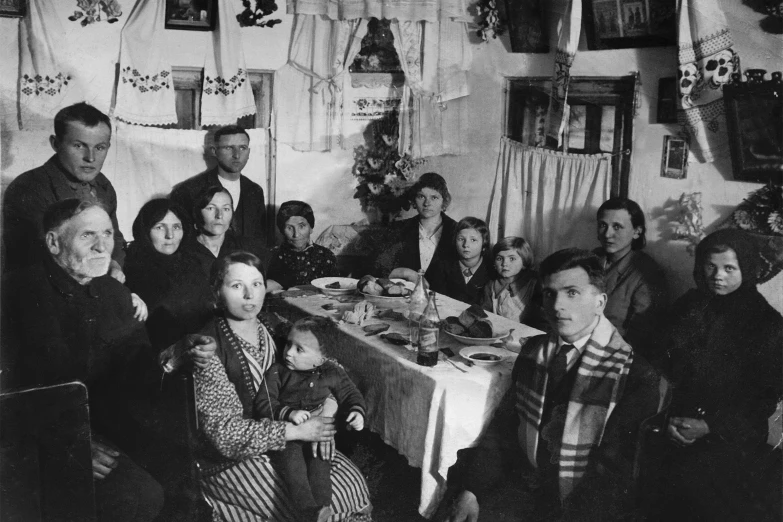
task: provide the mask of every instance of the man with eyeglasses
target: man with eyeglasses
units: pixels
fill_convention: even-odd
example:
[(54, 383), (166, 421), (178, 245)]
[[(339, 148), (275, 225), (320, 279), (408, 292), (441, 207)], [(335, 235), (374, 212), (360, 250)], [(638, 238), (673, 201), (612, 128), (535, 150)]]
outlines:
[(215, 132), (213, 145), (211, 149), (217, 161), (216, 167), (186, 180), (175, 187), (170, 196), (172, 200), (176, 202), (189, 212), (193, 212), (194, 198), (206, 188), (219, 185), (225, 187), (232, 196), (234, 207), (231, 229), (238, 235), (266, 240), (265, 221), (265, 204), (263, 188), (243, 175), (242, 171), (248, 162), (250, 150), (249, 144), (250, 138), (245, 130), (235, 124), (220, 128)]

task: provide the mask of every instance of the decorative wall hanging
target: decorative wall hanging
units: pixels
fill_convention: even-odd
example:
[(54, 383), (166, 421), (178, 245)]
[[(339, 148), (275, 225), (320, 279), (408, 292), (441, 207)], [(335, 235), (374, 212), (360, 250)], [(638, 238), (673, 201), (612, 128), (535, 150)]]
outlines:
[(236, 16), (233, 0), (218, 0), (217, 30), (212, 33), (212, 50), (206, 54), (204, 69), (204, 79), (202, 89), (201, 122), (202, 126), (234, 124), (241, 117), (256, 113), (256, 106), (247, 72), (239, 27), (234, 22)]
[(584, 12), (588, 49), (592, 50), (676, 45), (677, 40), (676, 23), (676, 0), (586, 0)]
[(351, 105), (351, 120), (357, 121), (364, 120), (374, 120), (381, 119), (392, 113), (396, 114), (399, 110), (401, 103), (401, 97), (390, 97), (386, 98), (380, 97), (361, 96), (353, 99)]
[(104, 19), (109, 23), (115, 23), (122, 14), (122, 8), (120, 4), (117, 0), (77, 0), (77, 5), (78, 9), (72, 15), (67, 18), (71, 21), (76, 21), (80, 20), (83, 27), (96, 22), (100, 22), (102, 19), (101, 13), (104, 13)]
[(695, 255), (695, 249), (698, 244), (706, 235), (703, 225), (702, 208), (702, 192), (694, 192), (692, 193), (682, 193), (677, 203), (677, 213), (676, 224), (674, 230), (674, 239), (685, 240), (689, 243), (686, 249), (691, 256)]
[(278, 10), (278, 6), (274, 0), (255, 0), (252, 4), (250, 0), (243, 0), (242, 3), (244, 10), (236, 16), (241, 27), (267, 27), (271, 28), (275, 25), (281, 23), (280, 19), (263, 20), (264, 17)]
[(112, 115), (129, 123), (141, 125), (164, 125), (177, 123), (176, 102), (171, 66), (167, 51), (168, 47), (164, 30), (163, 18), (165, 11), (165, 4), (158, 0), (137, 0), (121, 33), (120, 56), (119, 62), (120, 74), (116, 92), (116, 102)]
[(505, 23), (501, 20), (497, 4), (497, 0), (480, 0), (475, 7), (475, 11), (479, 18), (479, 29), (475, 32), (483, 41), (487, 42), (490, 38), (494, 39), (503, 34), (506, 30)]
[(171, 29), (205, 31), (212, 31), (215, 27), (218, 14), (217, 4), (218, 0), (166, 0), (165, 23), (165, 29)]
[(556, 148), (561, 146), (563, 133), (568, 122), (570, 112), (567, 106), (567, 99), (570, 80), (570, 71), (577, 49), (580, 37), (582, 18), (582, 0), (569, 0), (563, 14), (563, 18), (558, 25), (558, 40), (551, 91), (545, 126), (545, 141), (535, 145)]
[(24, 17), (26, 13), (27, 0), (0, 0), (0, 17)]
[(742, 83), (739, 72), (732, 75), (732, 82), (724, 87), (724, 98), (734, 179), (745, 181), (765, 182), (770, 181), (780, 184), (783, 180), (783, 84), (781, 72), (773, 72), (770, 80), (764, 80), (765, 71), (761, 69), (750, 69), (746, 71), (747, 81)]
[(722, 88), (731, 80), (732, 73), (740, 71), (739, 56), (733, 49), (733, 40), (723, 12), (718, 2), (711, 0), (680, 0), (678, 15), (678, 87), (679, 91), (678, 120), (690, 137), (690, 147), (699, 162), (712, 162), (716, 157), (728, 153), (728, 138)]
[(677, 80), (675, 77), (659, 78), (658, 87), (657, 112), (656, 123), (661, 124), (677, 123), (677, 106), (678, 102), (677, 89)]
[(687, 173), (688, 151), (688, 144), (686, 139), (673, 136), (664, 136), (661, 170), (661, 176), (676, 179), (685, 179)]
[(512, 53), (549, 53), (549, 46), (548, 28), (545, 5), (542, 0), (505, 0), (506, 16)]
[(394, 45), (394, 39), (390, 27), (390, 21), (373, 18), (368, 21), (366, 36), (362, 38), (360, 50), (349, 68), (350, 73), (402, 73), (402, 67)]

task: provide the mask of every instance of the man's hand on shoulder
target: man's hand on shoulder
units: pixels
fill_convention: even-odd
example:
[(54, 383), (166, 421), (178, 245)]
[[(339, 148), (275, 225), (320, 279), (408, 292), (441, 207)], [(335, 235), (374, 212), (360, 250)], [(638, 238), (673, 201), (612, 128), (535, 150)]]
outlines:
[(116, 260), (112, 260), (109, 266), (109, 270), (108, 274), (113, 278), (123, 284), (125, 283), (126, 277), (120, 265)]
[(131, 300), (133, 305), (134, 311), (134, 318), (140, 322), (144, 322), (148, 317), (148, 309), (146, 305), (142, 299), (135, 293), (131, 293)]

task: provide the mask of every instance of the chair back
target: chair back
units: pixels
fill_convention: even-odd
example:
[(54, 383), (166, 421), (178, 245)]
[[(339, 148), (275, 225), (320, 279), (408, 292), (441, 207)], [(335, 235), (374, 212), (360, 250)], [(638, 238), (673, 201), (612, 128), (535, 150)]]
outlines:
[(79, 381), (59, 385), (26, 389), (0, 394), (0, 512), (4, 522), (94, 521), (96, 517), (92, 468), (90, 422), (86, 387)]

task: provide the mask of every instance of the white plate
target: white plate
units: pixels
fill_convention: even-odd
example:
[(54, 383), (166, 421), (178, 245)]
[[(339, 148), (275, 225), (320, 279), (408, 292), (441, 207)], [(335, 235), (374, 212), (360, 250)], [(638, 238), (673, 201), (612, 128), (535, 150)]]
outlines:
[[(404, 303), (409, 296), (388, 296), (368, 294), (360, 291), (363, 297), (370, 302), (377, 305), (393, 306)], [(406, 288), (412, 291), (415, 287), (415, 284), (403, 279), (391, 279), (392, 282), (401, 284)]]
[[(341, 277), (323, 277), (311, 281), (311, 284), (327, 295), (344, 295), (356, 292), (358, 280), (353, 278)], [(335, 282), (339, 283), (340, 288), (327, 288), (327, 285), (335, 283)]]
[[(460, 356), (476, 364), (485, 366), (497, 364), (511, 355), (511, 352), (505, 349), (488, 346), (472, 346), (461, 349)], [(498, 358), (495, 360), (485, 360), (474, 358), (480, 354), (487, 354)]]
[(493, 337), (485, 338), (477, 338), (464, 336), (455, 334), (448, 331), (444, 328), (443, 330), (445, 333), (463, 344), (470, 345), (488, 345), (499, 341), (505, 338), (509, 335), (509, 331), (499, 332), (494, 332)]

